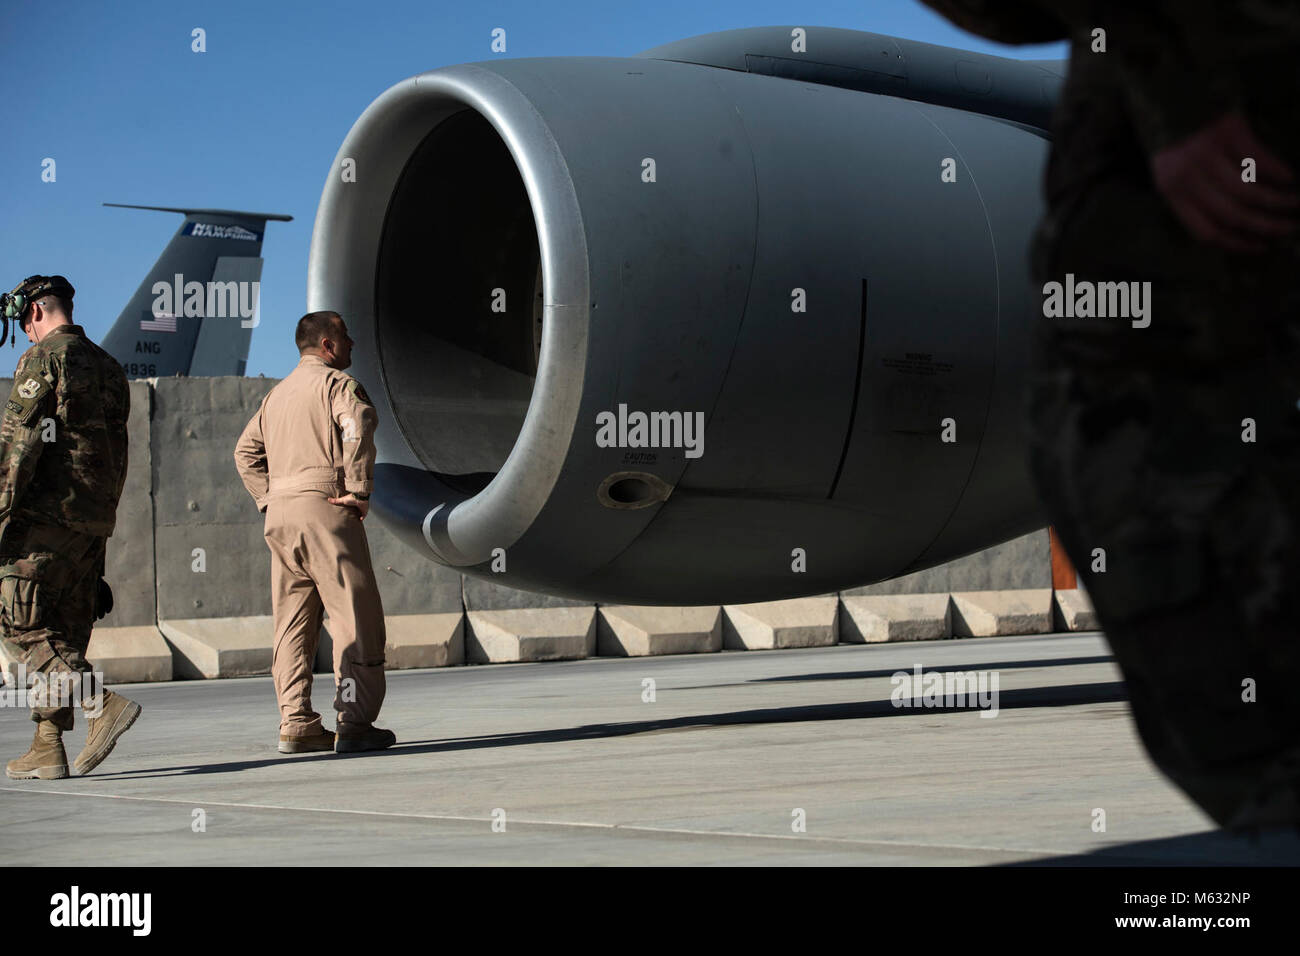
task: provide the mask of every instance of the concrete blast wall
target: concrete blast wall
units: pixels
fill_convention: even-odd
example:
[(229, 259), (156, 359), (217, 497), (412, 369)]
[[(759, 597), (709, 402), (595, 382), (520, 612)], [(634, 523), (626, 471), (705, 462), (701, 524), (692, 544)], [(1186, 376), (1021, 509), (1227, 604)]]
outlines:
[[(128, 477), (108, 550), (107, 577), (115, 592), (116, 608), (96, 628), (91, 657), (114, 680), (145, 680), (264, 673), (269, 669), (272, 639), (269, 554), (262, 536), (262, 518), (238, 478), (231, 455), (238, 436), (275, 379), (223, 377), (164, 379), (132, 382)], [(961, 613), (957, 597), (966, 592), (1014, 591), (1034, 605), (1034, 627), (1042, 627), (1043, 594), (1051, 597), (1051, 562), (1045, 529), (928, 571), (822, 598), (723, 608), (679, 609), (607, 608), (520, 591), (445, 569), (402, 545), (376, 520), (366, 526), (389, 627), (389, 665), (397, 667), (612, 654), (672, 653), (728, 647), (793, 646), (849, 640), (898, 639), (863, 623), (896, 606), (878, 603), (889, 596), (917, 596), (908, 606), (942, 618), (940, 637), (957, 633), (974, 612)], [(330, 669), (327, 621), (318, 668)], [(7, 392), (13, 380), (0, 380)]]

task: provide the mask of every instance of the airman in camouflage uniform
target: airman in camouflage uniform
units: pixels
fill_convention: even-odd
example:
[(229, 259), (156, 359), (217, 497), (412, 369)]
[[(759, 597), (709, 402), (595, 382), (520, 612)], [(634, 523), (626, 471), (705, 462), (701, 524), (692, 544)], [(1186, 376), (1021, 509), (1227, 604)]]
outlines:
[(0, 427), (0, 631), (9, 654), (17, 657), (34, 681), (32, 719), (38, 724), (31, 751), (6, 765), (6, 775), (13, 779), (56, 779), (69, 775), (61, 734), (73, 727), (73, 710), (67, 693), (78, 687), (89, 724), (86, 746), (74, 763), (79, 773), (87, 773), (103, 760), (140, 713), (141, 706), (95, 683), (86, 655), (94, 619), (111, 609), (111, 593), (103, 579), (106, 538), (112, 533), (127, 466), (127, 419), (130, 401), (126, 377), (115, 359), (88, 339), (81, 327), (70, 323), (72, 287), (62, 276), (32, 276), (5, 297), (6, 317), (19, 323), (33, 345), (20, 359)]
[(1220, 825), (1249, 827), (1300, 822), (1300, 718), (1295, 690), (1300, 673), (1292, 598), (1300, 578), (1300, 250), (1295, 240), (1295, 170), (1300, 167), (1300, 133), (1293, 114), (1300, 81), (1300, 6), (1275, 0), (1234, 3), (1059, 0), (923, 0), (961, 26), (1002, 43), (1071, 41), (1070, 71), (1056, 111), (1053, 145), (1045, 182), (1048, 210), (1031, 249), (1036, 281), (1150, 281), (1149, 327), (1118, 318), (1042, 318), (1028, 405), (1032, 465), (1047, 512), (1083, 578), (1128, 685), (1135, 721), (1152, 759)]

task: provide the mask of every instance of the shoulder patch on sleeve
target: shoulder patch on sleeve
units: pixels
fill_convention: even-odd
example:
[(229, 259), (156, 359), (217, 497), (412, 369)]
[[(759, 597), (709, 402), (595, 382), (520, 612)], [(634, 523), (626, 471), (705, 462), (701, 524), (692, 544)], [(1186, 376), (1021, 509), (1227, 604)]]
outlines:
[(347, 385), (348, 391), (359, 401), (366, 404), (373, 405), (366, 392), (359, 382), (354, 378), (350, 378)]
[(22, 424), (29, 424), (40, 410), (44, 398), (52, 390), (49, 382), (43, 377), (27, 372), (16, 377), (11, 393), (5, 405), (6, 415), (14, 415)]

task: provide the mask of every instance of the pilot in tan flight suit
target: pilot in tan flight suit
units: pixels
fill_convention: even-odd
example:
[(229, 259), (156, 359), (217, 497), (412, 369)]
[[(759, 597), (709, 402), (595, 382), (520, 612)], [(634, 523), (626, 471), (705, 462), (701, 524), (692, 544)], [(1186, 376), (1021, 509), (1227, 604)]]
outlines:
[[(358, 382), (346, 373), (353, 343), (340, 316), (332, 311), (310, 312), (298, 322), (295, 339), (301, 355), (297, 368), (271, 389), (237, 441), (234, 456), (241, 479), (265, 517), (265, 536), (272, 555), (272, 592), (275, 633), (272, 674), (281, 714), (279, 752), (286, 753), (321, 751), (352, 752), (387, 748), (397, 742), (394, 733), (374, 727), (385, 693), (384, 657), (386, 636), (383, 612), (362, 522), (368, 512), (375, 457), (376, 410)], [(337, 735), (324, 729), (311, 704), (312, 670), (324, 611), (328, 613), (336, 684)]]

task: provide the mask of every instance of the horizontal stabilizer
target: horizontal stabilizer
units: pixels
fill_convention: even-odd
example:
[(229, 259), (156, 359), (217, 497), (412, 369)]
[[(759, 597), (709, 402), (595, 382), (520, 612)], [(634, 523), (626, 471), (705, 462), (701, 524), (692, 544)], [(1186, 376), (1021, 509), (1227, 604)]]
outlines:
[(201, 208), (163, 207), (157, 206), (110, 203), (103, 203), (104, 206), (180, 213), (186, 215), (211, 215), (274, 221), (292, 221), (293, 216), (284, 214)]

